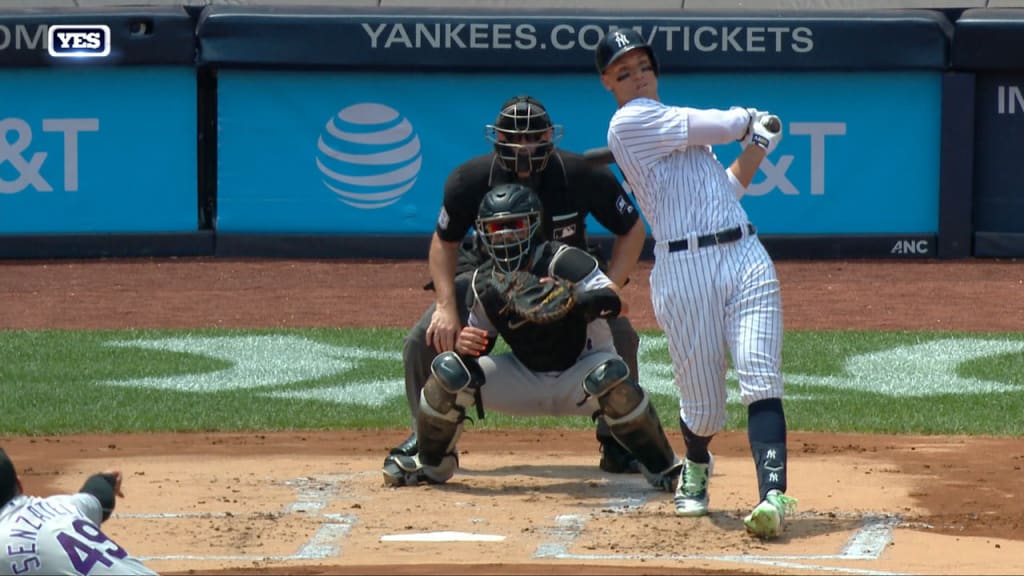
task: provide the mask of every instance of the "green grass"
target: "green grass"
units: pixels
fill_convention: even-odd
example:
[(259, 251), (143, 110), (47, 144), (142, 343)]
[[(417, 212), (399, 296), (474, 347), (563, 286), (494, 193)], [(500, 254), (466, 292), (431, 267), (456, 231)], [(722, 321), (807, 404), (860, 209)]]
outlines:
[[(218, 431), (302, 429), (372, 429), (408, 426), (400, 357), (404, 329), (210, 330), (142, 331), (0, 331), (0, 378), (5, 416), (0, 422), (0, 435), (27, 435), (145, 431)], [(970, 334), (923, 332), (788, 331), (783, 352), (789, 430), (918, 434), (1021, 435), (1024, 428), (1024, 334)], [(664, 336), (657, 332), (645, 332), (640, 356), (642, 384), (650, 391), (665, 425), (675, 429), (677, 403)], [(485, 419), (470, 425), (479, 428), (592, 428), (589, 418), (509, 417), (489, 410)], [(744, 429), (747, 418), (730, 371), (729, 429)]]

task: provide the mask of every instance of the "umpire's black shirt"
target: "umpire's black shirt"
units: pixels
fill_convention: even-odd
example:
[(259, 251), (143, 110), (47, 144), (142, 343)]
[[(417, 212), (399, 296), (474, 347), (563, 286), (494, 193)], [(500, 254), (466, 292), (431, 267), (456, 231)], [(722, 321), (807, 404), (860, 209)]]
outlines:
[[(590, 214), (602, 225), (615, 235), (625, 235), (638, 220), (639, 214), (631, 199), (627, 196), (612, 171), (606, 166), (590, 166), (580, 154), (558, 149), (551, 156), (545, 169), (538, 174), (532, 174), (529, 182), (523, 182), (537, 193), (544, 207), (544, 237), (584, 249), (589, 248), (584, 219)], [(480, 203), (487, 192), (498, 184), (518, 182), (516, 175), (505, 170), (492, 153), (470, 159), (454, 169), (445, 184), (443, 204), (435, 231), (441, 239), (450, 242), (461, 241), (475, 222)]]

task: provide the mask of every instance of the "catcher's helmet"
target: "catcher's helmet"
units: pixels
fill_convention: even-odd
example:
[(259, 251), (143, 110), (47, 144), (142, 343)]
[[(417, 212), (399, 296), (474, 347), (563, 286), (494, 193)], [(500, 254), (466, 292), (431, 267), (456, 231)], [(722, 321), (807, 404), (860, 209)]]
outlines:
[(489, 191), (481, 201), (475, 226), (480, 238), (498, 270), (507, 273), (523, 268), (529, 263), (531, 250), (540, 238), (543, 207), (539, 198), (533, 190), (520, 183), (498, 185)]
[(653, 67), (654, 74), (657, 76), (659, 72), (659, 67), (654, 51), (637, 31), (631, 28), (622, 28), (607, 34), (595, 48), (595, 63), (599, 73), (603, 74), (610, 65), (626, 53), (636, 49), (645, 49)]
[(494, 123), (485, 126), (485, 137), (494, 144), (497, 159), (505, 169), (516, 174), (528, 172), (532, 173), (542, 171), (546, 166), (547, 162), (563, 132), (562, 126), (553, 124), (544, 106), (535, 98), (525, 95), (521, 95), (509, 99), (503, 105)]

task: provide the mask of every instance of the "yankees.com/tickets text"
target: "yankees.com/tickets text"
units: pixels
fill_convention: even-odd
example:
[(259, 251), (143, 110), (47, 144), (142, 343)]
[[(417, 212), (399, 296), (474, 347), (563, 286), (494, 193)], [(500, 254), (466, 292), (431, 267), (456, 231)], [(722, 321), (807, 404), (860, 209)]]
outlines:
[[(460, 49), (573, 50), (578, 49), (593, 50), (605, 35), (615, 30), (616, 26), (558, 24), (545, 31), (530, 23), (496, 23), (478, 22), (472, 23), (436, 22), (432, 23), (361, 23), (362, 28), (366, 32), (372, 49), (402, 48), (407, 49), (433, 48)], [(640, 30), (649, 43), (667, 52), (679, 52), (808, 53), (814, 49), (813, 32), (808, 27), (702, 25), (698, 26), (654, 26), (647, 30)]]

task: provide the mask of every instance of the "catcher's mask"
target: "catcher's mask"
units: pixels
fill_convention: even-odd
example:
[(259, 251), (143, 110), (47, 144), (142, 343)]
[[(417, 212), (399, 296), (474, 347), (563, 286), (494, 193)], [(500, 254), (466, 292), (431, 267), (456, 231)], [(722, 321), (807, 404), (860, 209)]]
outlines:
[(489, 191), (481, 201), (475, 225), (481, 240), (494, 263), (497, 270), (505, 274), (525, 267), (529, 262), (531, 249), (541, 233), (542, 205), (537, 195), (529, 188), (520, 184), (502, 184)]
[(529, 96), (523, 95), (514, 97), (504, 103), (494, 123), (485, 126), (485, 136), (494, 145), (497, 159), (506, 170), (521, 176), (543, 171), (548, 161), (563, 133), (563, 126), (553, 125), (545, 108), (540, 102)]

